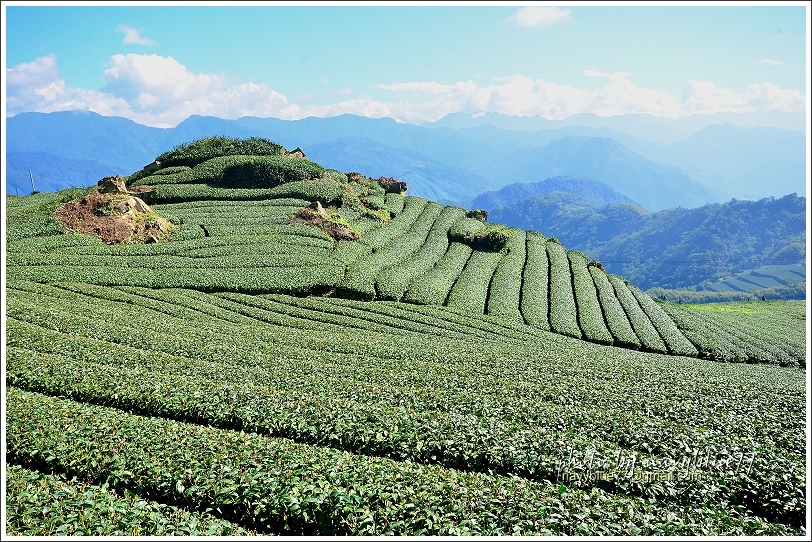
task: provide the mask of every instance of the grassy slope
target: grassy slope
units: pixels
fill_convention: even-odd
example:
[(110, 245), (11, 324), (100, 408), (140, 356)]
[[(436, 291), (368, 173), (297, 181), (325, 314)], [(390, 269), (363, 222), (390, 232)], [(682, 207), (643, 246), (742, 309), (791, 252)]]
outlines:
[[(450, 228), (451, 218), (410, 197), (387, 225), (344, 209), (348, 222), (365, 225), (367, 242), (334, 243), (319, 232), (285, 225), (290, 212), (308, 201), (289, 191), (279, 200), (195, 200), (154, 205), (157, 211), (184, 219), (179, 235), (169, 244), (112, 247), (62, 231), (47, 216), (59, 194), (8, 199), (7, 305), (7, 443), (9, 463), (114, 492), (176, 507), (172, 522), (215, 521), (210, 528), (243, 528), (277, 534), (453, 534), (457, 533), (684, 534), (798, 533), (805, 514), (805, 371), (777, 365), (803, 359), (803, 304), (741, 305), (745, 318), (732, 318), (729, 311), (667, 305), (647, 324), (662, 342), (680, 346), (668, 324), (678, 323), (686, 338), (701, 346), (710, 333), (727, 341), (699, 348), (701, 356), (744, 361), (762, 360), (776, 365), (732, 364), (598, 345), (526, 325), (517, 306), (528, 289), (524, 284), (499, 305), (504, 316), (486, 314), (492, 284), (483, 287), (482, 266), (495, 275), (501, 261), (476, 250), (457, 266), (471, 290), (453, 280), (446, 295), (452, 307), (284, 295), (336, 287), (353, 265), (362, 289), (389, 275), (386, 263), (441, 261), (420, 240), (438, 240), (437, 228)], [(31, 508), (65, 500), (41, 484), (35, 499), (20, 488), (7, 528), (20, 529)], [(778, 323), (754, 344), (747, 332), (767, 321)], [(391, 247), (396, 240), (414, 252), (405, 257)], [(434, 218), (436, 228), (414, 224), (420, 216)], [(121, 523), (145, 534), (138, 517)], [(660, 481), (638, 476), (643, 472), (661, 472)], [(586, 303), (585, 294), (574, 291), (573, 302)], [(637, 311), (649, 315), (653, 309), (643, 302)]]

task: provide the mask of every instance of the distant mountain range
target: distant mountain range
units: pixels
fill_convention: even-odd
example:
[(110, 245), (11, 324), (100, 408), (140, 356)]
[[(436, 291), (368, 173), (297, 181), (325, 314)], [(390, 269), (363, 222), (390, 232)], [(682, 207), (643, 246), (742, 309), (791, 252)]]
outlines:
[[(488, 210), (500, 208), (509, 208), (521, 204), (530, 198), (556, 193), (560, 193), (559, 198), (563, 197), (569, 200), (577, 199), (579, 205), (586, 206), (600, 207), (614, 203), (637, 203), (616, 191), (609, 186), (594, 179), (580, 177), (564, 176), (562, 177), (551, 177), (537, 183), (514, 183), (506, 186), (497, 191), (488, 191), (481, 194), (472, 201), (472, 207)], [(571, 197), (566, 198), (565, 193)]]
[[(671, 120), (643, 115), (604, 118), (588, 114), (560, 121), (492, 115), (452, 115), (434, 123), (415, 125), (349, 115), (291, 121), (269, 118), (246, 117), (234, 120), (193, 116), (173, 128), (152, 128), (124, 119), (80, 111), (48, 113), (23, 113), (6, 119), (7, 169), (5, 175), (6, 193), (30, 194), (29, 169), (37, 182), (37, 190), (52, 191), (73, 183), (92, 185), (104, 174), (132, 173), (153, 160), (160, 153), (179, 144), (206, 136), (265, 137), (290, 148), (301, 147), (311, 159), (373, 176), (394, 176), (408, 182), (410, 194), (469, 207), (477, 194), (517, 182), (532, 183), (556, 176), (593, 177), (651, 212), (674, 207), (692, 208), (733, 198), (752, 199), (796, 193), (806, 196), (805, 134), (801, 131), (758, 127), (755, 116), (719, 115), (720, 125), (700, 128), (694, 118)], [(787, 116), (783, 125), (796, 126), (795, 117)]]

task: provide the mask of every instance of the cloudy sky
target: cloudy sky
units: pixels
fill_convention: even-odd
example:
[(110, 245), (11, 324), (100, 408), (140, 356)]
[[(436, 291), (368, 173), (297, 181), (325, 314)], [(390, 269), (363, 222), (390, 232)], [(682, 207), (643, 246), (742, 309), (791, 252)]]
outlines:
[(6, 116), (28, 111), (91, 110), (103, 115), (122, 116), (150, 126), (172, 127), (193, 114), (232, 118), (251, 116), (291, 119), (349, 113), (373, 117), (390, 117), (413, 123), (432, 121), (454, 112), (489, 112), (560, 119), (580, 112), (607, 116), (643, 112), (672, 118), (724, 111), (803, 111), (808, 97), (808, 3), (729, 5), (666, 4), (611, 6), (580, 2), (437, 6), (417, 3), (322, 6), (303, 3), (244, 3), (240, 6), (175, 4), (43, 5), (33, 2), (3, 2)]

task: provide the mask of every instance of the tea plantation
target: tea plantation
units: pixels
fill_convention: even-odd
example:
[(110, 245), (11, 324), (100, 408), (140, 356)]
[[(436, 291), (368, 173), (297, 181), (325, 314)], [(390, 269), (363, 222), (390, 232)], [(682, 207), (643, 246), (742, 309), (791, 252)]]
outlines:
[(180, 146), (127, 179), (128, 187), (153, 187), (143, 195), (153, 210), (176, 226), (160, 243), (116, 245), (65, 230), (53, 215), (59, 205), (81, 199), (87, 189), (6, 199), (5, 361), (6, 533), (22, 535), (660, 535), (804, 535), (806, 531), (806, 313), (803, 301), (678, 305), (659, 301), (549, 236), (487, 223), (481, 214), (411, 196), (390, 180), (330, 170), (263, 140), (213, 138)]

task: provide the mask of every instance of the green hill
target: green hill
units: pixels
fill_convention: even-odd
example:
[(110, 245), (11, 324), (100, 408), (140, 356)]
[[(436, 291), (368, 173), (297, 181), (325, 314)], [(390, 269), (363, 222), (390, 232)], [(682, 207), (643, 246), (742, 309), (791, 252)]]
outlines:
[[(6, 199), (6, 420), (8, 529), (13, 533), (164, 534), (174, 523), (183, 534), (379, 535), (384, 534), (800, 534), (805, 515), (805, 307), (799, 301), (688, 306), (660, 302), (550, 236), (484, 222), (478, 213), (408, 195), (397, 181), (331, 170), (263, 140), (212, 138), (177, 147), (128, 179), (128, 186), (175, 226), (157, 243), (112, 244), (66, 230), (53, 214), (61, 204), (88, 201), (86, 189)], [(105, 516), (85, 506), (84, 523), (67, 527), (41, 510), (73, 510), (70, 496), (82, 490), (118, 512)]]

